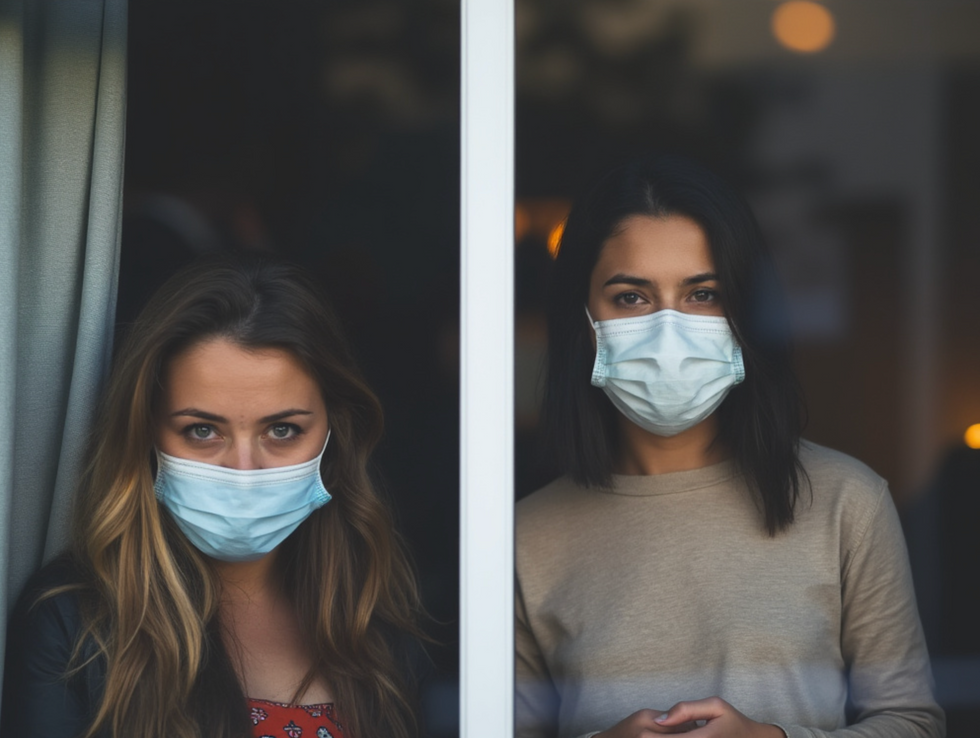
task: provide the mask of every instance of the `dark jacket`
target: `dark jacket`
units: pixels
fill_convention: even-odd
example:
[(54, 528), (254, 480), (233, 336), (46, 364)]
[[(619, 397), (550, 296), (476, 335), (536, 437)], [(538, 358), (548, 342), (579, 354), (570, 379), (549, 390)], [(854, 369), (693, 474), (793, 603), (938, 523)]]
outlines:
[[(42, 594), (56, 587), (84, 582), (84, 578), (76, 565), (65, 556), (48, 564), (30, 580), (20, 597), (8, 625), (2, 708), (0, 712), (0, 738), (77, 738), (91, 725), (102, 697), (106, 670), (104, 658), (91, 658), (97, 651), (92, 641), (83, 644), (79, 659), (72, 661), (73, 652), (82, 630), (81, 591), (65, 592), (40, 600)], [(398, 637), (399, 648), (410, 683), (418, 686), (431, 668), (431, 662), (415, 638)], [(85, 663), (84, 667), (69, 676), (70, 664)], [(107, 738), (110, 732), (104, 728), (99, 734), (100, 738)]]
[[(3, 683), (3, 698), (0, 713), (0, 738), (74, 738), (82, 734), (91, 723), (101, 698), (106, 666), (101, 658), (94, 659), (73, 675), (68, 674), (74, 650), (82, 628), (79, 592), (64, 592), (48, 598), (38, 599), (44, 592), (63, 585), (80, 583), (82, 578), (76, 566), (64, 556), (47, 565), (29, 581), (18, 601), (8, 625)], [(96, 650), (90, 642), (82, 648), (81, 661), (87, 660)]]

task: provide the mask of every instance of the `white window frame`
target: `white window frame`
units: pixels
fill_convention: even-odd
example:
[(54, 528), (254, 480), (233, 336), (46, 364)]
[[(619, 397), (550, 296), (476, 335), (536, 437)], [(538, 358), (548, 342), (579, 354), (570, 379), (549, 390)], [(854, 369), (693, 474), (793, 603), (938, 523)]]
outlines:
[(461, 0), (461, 151), (460, 486), (460, 735), (466, 738), (496, 738), (512, 734), (514, 661), (513, 650), (513, 464), (514, 174), (514, 6), (506, 0)]

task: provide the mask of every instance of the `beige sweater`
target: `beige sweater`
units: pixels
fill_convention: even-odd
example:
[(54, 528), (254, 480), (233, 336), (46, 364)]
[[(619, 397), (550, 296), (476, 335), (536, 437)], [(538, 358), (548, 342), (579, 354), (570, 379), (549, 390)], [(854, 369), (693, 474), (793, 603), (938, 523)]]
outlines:
[(805, 443), (801, 457), (812, 483), (812, 503), (807, 493), (798, 505), (795, 524), (774, 538), (766, 536), (756, 504), (730, 462), (692, 471), (654, 476), (616, 476), (612, 492), (583, 489), (562, 478), (520, 502), (517, 514), (517, 735), (524, 738), (581, 736), (606, 729), (642, 707), (665, 710), (678, 701), (720, 696), (753, 720), (779, 724), (791, 738), (944, 736), (944, 715), (932, 697), (930, 667), (917, 612), (902, 531), (885, 482), (859, 461), (824, 448)]

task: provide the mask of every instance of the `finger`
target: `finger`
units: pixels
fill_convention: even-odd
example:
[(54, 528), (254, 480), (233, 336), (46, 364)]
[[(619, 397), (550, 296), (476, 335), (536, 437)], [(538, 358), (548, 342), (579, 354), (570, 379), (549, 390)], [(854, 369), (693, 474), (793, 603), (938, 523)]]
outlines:
[(663, 714), (661, 711), (647, 708), (637, 711), (624, 720), (620, 725), (629, 726), (629, 731), (636, 731), (635, 738), (651, 738), (656, 735), (683, 733), (695, 728), (694, 723), (685, 723), (674, 726), (665, 726), (656, 722), (656, 718)]
[(709, 721), (723, 715), (725, 710), (729, 705), (716, 696), (708, 699), (681, 702), (674, 705), (667, 712), (654, 719), (656, 723), (666, 726), (673, 726), (696, 721)]
[(655, 728), (658, 733), (665, 734), (676, 734), (689, 732), (696, 729), (698, 727), (700, 727), (697, 722), (685, 722), (678, 725), (668, 725), (656, 724)]
[(650, 724), (643, 729), (641, 736), (648, 738), (654, 734), (658, 735), (687, 733), (701, 726), (694, 722), (689, 721), (681, 723), (677, 725), (665, 725), (655, 722)]

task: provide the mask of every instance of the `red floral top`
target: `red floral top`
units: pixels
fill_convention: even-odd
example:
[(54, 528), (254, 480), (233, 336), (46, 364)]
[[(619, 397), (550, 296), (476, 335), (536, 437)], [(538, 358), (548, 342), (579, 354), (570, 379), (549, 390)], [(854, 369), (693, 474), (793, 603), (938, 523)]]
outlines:
[(291, 705), (252, 698), (248, 698), (254, 738), (346, 738), (342, 725), (337, 721), (332, 703), (309, 705)]

